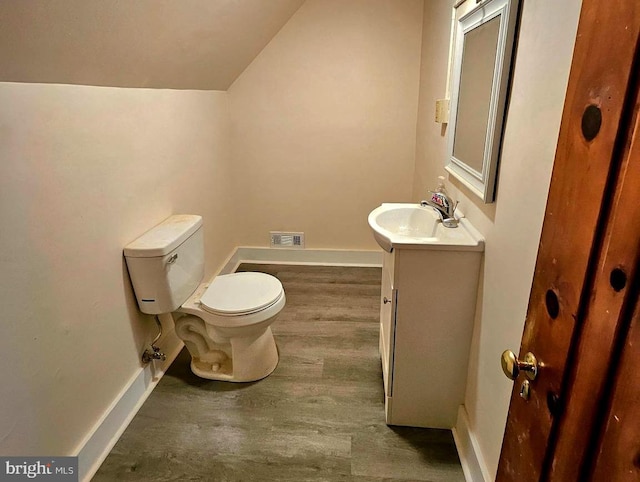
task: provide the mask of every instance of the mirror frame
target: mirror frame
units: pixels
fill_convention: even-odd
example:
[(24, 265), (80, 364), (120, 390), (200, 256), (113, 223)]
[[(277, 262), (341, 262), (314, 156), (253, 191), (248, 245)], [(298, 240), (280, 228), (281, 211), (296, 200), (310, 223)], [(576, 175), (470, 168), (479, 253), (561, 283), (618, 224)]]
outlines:
[[(506, 104), (518, 11), (519, 0), (486, 0), (458, 19), (455, 23), (455, 30), (452, 47), (453, 53), (452, 76), (452, 94), (447, 147), (448, 161), (445, 169), (486, 203), (492, 203), (495, 198), (495, 189)], [(500, 18), (495, 65), (494, 69), (481, 172), (471, 167), (461, 159), (456, 158), (453, 154), (463, 60), (465, 35), (496, 17)]]

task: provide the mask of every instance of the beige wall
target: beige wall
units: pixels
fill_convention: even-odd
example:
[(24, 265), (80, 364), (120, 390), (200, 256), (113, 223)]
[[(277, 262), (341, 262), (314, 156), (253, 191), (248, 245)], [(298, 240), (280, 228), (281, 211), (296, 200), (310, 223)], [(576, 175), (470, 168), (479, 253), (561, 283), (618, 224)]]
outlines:
[(0, 347), (4, 359), (0, 367), (2, 409), (0, 413), (0, 453), (4, 455), (70, 455), (140, 367), (139, 358), (144, 344), (149, 342), (156, 327), (151, 318), (138, 313), (121, 253), (123, 246), (172, 213), (201, 213), (205, 220), (209, 274), (219, 267), (236, 242), (229, 230), (228, 171), (228, 106), (225, 92), (174, 91), (1, 83), (0, 90), (0, 252), (3, 274), (0, 278), (0, 304), (2, 308)]
[(367, 213), (384, 201), (408, 201), (411, 196), (411, 181), (414, 165), (422, 6), (422, 0), (308, 0), (229, 89), (232, 124), (232, 144), (237, 197), (236, 202), (244, 216), (239, 239), (244, 245), (263, 246), (269, 244), (269, 230), (305, 231), (307, 247), (378, 249), (366, 223)]
[[(458, 182), (450, 179), (451, 191), (460, 201), (460, 207), (471, 221), (486, 237), (486, 248), (475, 329), (473, 338), (465, 403), (472, 435), (476, 438), (487, 477), (493, 480), (497, 466), (512, 384), (501, 372), (499, 358), (502, 351), (509, 348), (517, 351), (522, 333), (552, 168), (581, 1), (577, 0), (565, 1), (560, 9), (554, 0), (539, 0), (535, 2), (523, 2), (522, 20), (510, 102), (505, 129), (496, 203), (485, 205)], [(414, 199), (421, 198), (426, 188), (434, 185), (436, 176), (443, 173), (446, 157), (446, 141), (443, 129), (433, 121), (434, 100), (444, 96), (452, 0), (432, 0), (425, 3), (422, 68), (414, 190)]]
[(76, 84), (107, 86), (225, 90), (283, 26), (305, 0), (135, 0), (131, 1), (109, 0), (21, 0), (0, 2), (0, 81)]

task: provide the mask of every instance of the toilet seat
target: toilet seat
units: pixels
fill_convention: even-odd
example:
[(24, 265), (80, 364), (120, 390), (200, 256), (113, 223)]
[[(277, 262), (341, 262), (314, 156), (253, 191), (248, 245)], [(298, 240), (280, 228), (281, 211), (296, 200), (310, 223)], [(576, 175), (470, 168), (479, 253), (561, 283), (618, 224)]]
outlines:
[(266, 309), (275, 304), (283, 295), (283, 288), (281, 282), (276, 278), (268, 274), (256, 272), (242, 272), (225, 275), (221, 275), (214, 278), (200, 298), (200, 307), (207, 312), (220, 316), (239, 316), (252, 314)]
[(251, 382), (266, 377), (276, 368), (279, 357), (271, 326), (285, 306), (286, 298), (282, 284), (275, 277), (261, 273), (236, 273), (216, 277), (208, 283), (202, 283), (186, 301), (181, 305), (173, 316), (176, 333), (184, 342), (192, 357), (191, 371), (202, 378), (238, 382)]

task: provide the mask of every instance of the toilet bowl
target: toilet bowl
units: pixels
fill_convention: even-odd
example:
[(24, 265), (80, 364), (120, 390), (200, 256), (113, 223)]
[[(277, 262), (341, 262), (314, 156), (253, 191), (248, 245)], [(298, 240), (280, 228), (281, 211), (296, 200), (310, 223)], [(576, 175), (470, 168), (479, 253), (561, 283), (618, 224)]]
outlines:
[(191, 368), (196, 375), (207, 379), (241, 382), (255, 381), (268, 376), (278, 365), (278, 352), (271, 329), (271, 325), (285, 305), (285, 293), (278, 278), (263, 273), (245, 272), (218, 276), (209, 283), (202, 284), (173, 315), (177, 334), (184, 342), (192, 357)]
[(170, 313), (174, 319), (177, 336), (183, 340), (192, 357), (191, 368), (194, 373), (203, 378), (236, 382), (256, 381), (269, 375), (278, 364), (278, 350), (270, 327), (285, 304), (285, 294), (279, 279), (267, 274), (250, 272), (216, 276), (208, 283), (201, 283), (204, 271), (204, 243), (201, 217), (194, 215), (174, 215), (150, 230), (124, 248), (124, 254), (140, 311), (150, 314)]

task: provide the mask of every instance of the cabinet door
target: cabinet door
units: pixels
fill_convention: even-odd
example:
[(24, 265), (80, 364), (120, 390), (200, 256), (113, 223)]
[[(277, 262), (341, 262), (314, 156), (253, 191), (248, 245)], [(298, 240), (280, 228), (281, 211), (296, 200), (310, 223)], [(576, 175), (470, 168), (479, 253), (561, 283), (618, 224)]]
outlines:
[(393, 382), (393, 366), (395, 342), (396, 311), (397, 291), (393, 287), (393, 255), (389, 255), (385, 254), (385, 257), (382, 275), (382, 284), (380, 306), (380, 318), (381, 322), (380, 333), (380, 351), (382, 363), (383, 376), (385, 392), (387, 396), (392, 396)]

